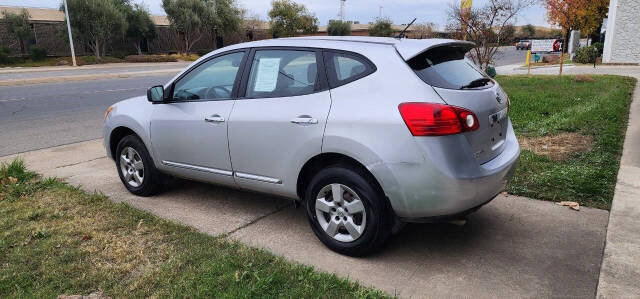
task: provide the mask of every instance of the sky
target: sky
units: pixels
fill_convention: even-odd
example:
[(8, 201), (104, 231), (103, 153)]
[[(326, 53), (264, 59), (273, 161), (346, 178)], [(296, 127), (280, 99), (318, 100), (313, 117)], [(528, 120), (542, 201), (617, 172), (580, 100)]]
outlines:
[[(409, 22), (415, 17), (418, 23), (433, 22), (443, 29), (446, 22), (446, 11), (449, 4), (456, 0), (439, 1), (435, 0), (347, 0), (345, 7), (346, 19), (366, 23), (374, 21), (379, 15), (381, 5), (384, 17), (388, 17), (398, 24), (405, 24)], [(318, 17), (320, 25), (326, 25), (329, 19), (338, 19), (340, 0), (294, 0), (297, 2), (303, 4)], [(538, 26), (550, 27), (546, 20), (546, 11), (543, 7), (536, 5), (523, 11), (515, 22), (516, 25), (532, 24)], [(257, 15), (264, 20), (268, 20), (267, 12), (270, 8), (271, 0), (236, 0), (239, 5), (249, 10), (249, 15)], [(0, 5), (58, 8), (61, 0), (0, 0)], [(142, 3), (147, 6), (152, 14), (165, 15), (161, 5), (162, 0), (132, 0), (135, 2)], [(473, 0), (473, 7), (481, 7), (488, 0)]]

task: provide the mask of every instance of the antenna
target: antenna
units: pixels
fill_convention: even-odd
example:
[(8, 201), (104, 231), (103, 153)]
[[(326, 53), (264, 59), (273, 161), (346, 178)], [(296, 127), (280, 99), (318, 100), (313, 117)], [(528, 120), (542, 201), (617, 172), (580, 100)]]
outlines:
[(345, 20), (345, 4), (346, 0), (340, 0), (340, 19), (343, 23)]
[(414, 18), (396, 37), (397, 38), (404, 38), (405, 36), (404, 34), (409, 27), (418, 19), (416, 18)]

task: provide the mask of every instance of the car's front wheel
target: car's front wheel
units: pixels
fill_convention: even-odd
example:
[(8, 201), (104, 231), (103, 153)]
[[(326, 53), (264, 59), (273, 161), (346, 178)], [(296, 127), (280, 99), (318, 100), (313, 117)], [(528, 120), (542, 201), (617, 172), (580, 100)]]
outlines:
[(391, 229), (394, 222), (393, 215), (385, 196), (368, 177), (362, 170), (346, 165), (337, 165), (328, 167), (318, 172), (312, 179), (305, 195), (308, 219), (315, 234), (326, 246), (337, 252), (352, 256), (362, 256), (380, 249), (391, 234)]
[(143, 142), (137, 136), (129, 135), (119, 141), (116, 152), (114, 153), (118, 172), (120, 178), (125, 187), (132, 193), (139, 196), (150, 196), (156, 194), (161, 189), (162, 183), (162, 177), (156, 168)]

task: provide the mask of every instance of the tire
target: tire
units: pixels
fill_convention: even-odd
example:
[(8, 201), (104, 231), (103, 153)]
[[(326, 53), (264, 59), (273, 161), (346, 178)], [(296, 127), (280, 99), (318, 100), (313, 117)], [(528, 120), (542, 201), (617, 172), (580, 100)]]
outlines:
[[(390, 236), (395, 219), (388, 201), (378, 186), (360, 169), (346, 165), (334, 165), (323, 169), (314, 176), (309, 184), (305, 195), (307, 215), (311, 228), (318, 238), (328, 247), (334, 251), (348, 256), (361, 256), (369, 254), (381, 249)], [(343, 195), (341, 203), (333, 199), (333, 190), (340, 190)], [(358, 200), (362, 205), (362, 212), (360, 210)], [(318, 204), (319, 210), (315, 209)], [(348, 211), (349, 206), (352, 210)]]
[(136, 195), (147, 197), (156, 194), (161, 190), (162, 184), (162, 174), (156, 169), (153, 161), (143, 142), (136, 135), (128, 135), (121, 139), (118, 144), (114, 156), (118, 173), (122, 182), (129, 192)]

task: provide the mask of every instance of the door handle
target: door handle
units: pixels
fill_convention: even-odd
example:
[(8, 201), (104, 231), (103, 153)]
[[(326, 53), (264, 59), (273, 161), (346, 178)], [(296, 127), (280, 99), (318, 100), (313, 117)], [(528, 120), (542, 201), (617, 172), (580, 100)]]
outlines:
[(213, 114), (213, 115), (205, 117), (205, 122), (216, 123), (220, 123), (225, 121), (225, 119), (219, 115), (217, 114)]
[(291, 123), (303, 125), (317, 124), (318, 122), (318, 120), (309, 116), (305, 116), (300, 116), (291, 120)]

